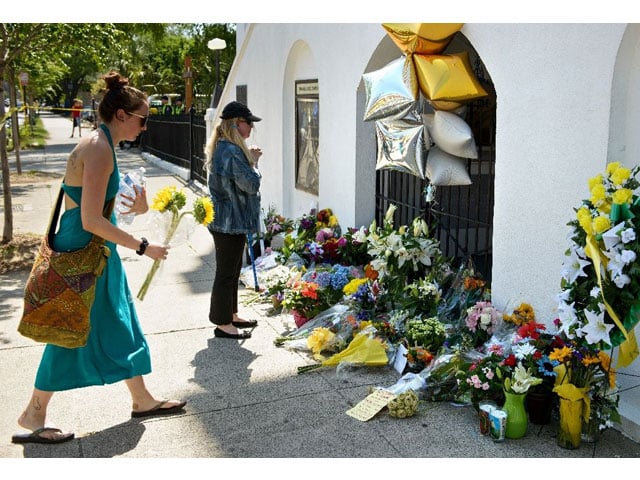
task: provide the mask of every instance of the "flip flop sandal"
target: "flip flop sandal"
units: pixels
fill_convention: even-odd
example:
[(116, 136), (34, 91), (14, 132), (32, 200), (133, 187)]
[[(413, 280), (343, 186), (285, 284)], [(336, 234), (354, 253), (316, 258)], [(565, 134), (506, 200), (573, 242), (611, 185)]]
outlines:
[(167, 415), (183, 411), (185, 406), (187, 402), (185, 401), (179, 403), (174, 406), (166, 408), (161, 408), (169, 401), (165, 400), (157, 404), (156, 406), (149, 410), (143, 411), (131, 411), (131, 417), (134, 418), (150, 417), (155, 416)]
[(14, 434), (12, 437), (12, 443), (23, 444), (29, 443), (52, 444), (62, 443), (73, 439), (75, 435), (71, 433), (55, 438), (48, 438), (41, 435), (43, 433), (48, 431), (53, 432), (64, 433), (59, 428), (43, 427), (29, 433), (21, 434)]

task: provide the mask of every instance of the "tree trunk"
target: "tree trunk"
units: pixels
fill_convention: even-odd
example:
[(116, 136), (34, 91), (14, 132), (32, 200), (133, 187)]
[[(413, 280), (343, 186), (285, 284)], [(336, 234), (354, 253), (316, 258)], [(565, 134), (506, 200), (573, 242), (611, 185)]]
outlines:
[[(12, 126), (13, 144), (16, 161), (16, 172), (21, 175), (20, 146), (19, 121), (19, 113), (17, 109), (17, 96), (15, 78), (15, 73), (12, 67), (7, 67), (7, 73), (10, 101), (10, 108), (12, 108)], [(23, 99), (23, 107), (26, 107), (26, 99)]]
[[(2, 243), (7, 243), (13, 239), (13, 216), (11, 190), (9, 165), (7, 151), (7, 143), (6, 128), (3, 126), (0, 130), (0, 158), (2, 177), (4, 204), (4, 224), (2, 238)], [(0, 101), (0, 118), (4, 118), (5, 112), (4, 101)], [(4, 79), (4, 63), (0, 61), (0, 79)], [(0, 80), (0, 98), (4, 98), (4, 91), (3, 82)]]
[[(9, 166), (6, 145), (7, 140), (6, 133), (6, 129), (2, 128), (0, 131), (0, 155), (2, 174), (2, 180), (4, 203), (4, 225), (1, 243), (7, 243), (13, 239), (13, 214)], [(4, 116), (4, 104), (3, 101), (0, 110), (0, 116)]]

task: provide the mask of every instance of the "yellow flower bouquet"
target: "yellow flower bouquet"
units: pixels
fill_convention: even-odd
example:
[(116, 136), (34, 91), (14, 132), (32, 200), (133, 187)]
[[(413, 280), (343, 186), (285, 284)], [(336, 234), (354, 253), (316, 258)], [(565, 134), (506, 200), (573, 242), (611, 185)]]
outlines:
[[(195, 221), (199, 224), (206, 226), (213, 221), (215, 213), (212, 201), (209, 197), (203, 196), (196, 199), (193, 203), (192, 210), (180, 212), (185, 207), (187, 200), (185, 193), (174, 186), (168, 186), (161, 190), (155, 195), (151, 208), (161, 213), (170, 215), (170, 222), (168, 222), (168, 227), (165, 233), (163, 244), (168, 246), (174, 236), (183, 217), (187, 215), (192, 215)], [(137, 295), (137, 299), (143, 301), (153, 278), (157, 271), (160, 265), (160, 260), (155, 260), (146, 278)]]

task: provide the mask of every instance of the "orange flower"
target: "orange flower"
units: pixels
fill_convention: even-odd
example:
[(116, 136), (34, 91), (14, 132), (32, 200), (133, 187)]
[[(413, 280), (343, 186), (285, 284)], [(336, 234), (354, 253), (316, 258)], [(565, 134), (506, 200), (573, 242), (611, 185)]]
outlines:
[(313, 299), (318, 299), (318, 295), (317, 291), (318, 287), (318, 284), (311, 282), (303, 282), (303, 283), (301, 291), (301, 296)]
[(352, 328), (356, 329), (358, 326), (358, 322), (355, 316), (353, 315), (347, 315), (346, 320)]
[(584, 357), (581, 361), (581, 362), (584, 366), (595, 365), (599, 364), (601, 360), (600, 360), (599, 356), (595, 356), (589, 355)]
[(573, 351), (570, 347), (565, 346), (561, 348), (555, 348), (549, 355), (550, 360), (556, 360), (562, 363), (571, 358)]
[(607, 371), (609, 382), (610, 388), (616, 388), (616, 371), (611, 365), (611, 360), (609, 356), (606, 352), (601, 350), (598, 354), (602, 370)]
[(408, 349), (406, 356), (409, 362), (414, 363), (421, 362), (425, 364), (425, 365), (430, 363), (434, 357), (429, 351), (421, 347), (416, 347)]
[(365, 277), (370, 279), (374, 281), (378, 278), (379, 274), (370, 264), (367, 264), (364, 269)]
[(480, 279), (471, 277), (465, 277), (464, 282), (464, 287), (467, 291), (468, 290), (483, 288), (485, 286), (486, 282)]

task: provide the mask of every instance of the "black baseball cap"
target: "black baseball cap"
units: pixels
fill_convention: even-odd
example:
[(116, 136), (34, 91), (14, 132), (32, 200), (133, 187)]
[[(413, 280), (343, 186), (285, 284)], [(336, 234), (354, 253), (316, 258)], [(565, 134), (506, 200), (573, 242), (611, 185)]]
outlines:
[(254, 116), (247, 106), (237, 101), (233, 101), (225, 106), (220, 117), (222, 119), (242, 118), (248, 121), (253, 122), (258, 122), (262, 120), (260, 117)]

